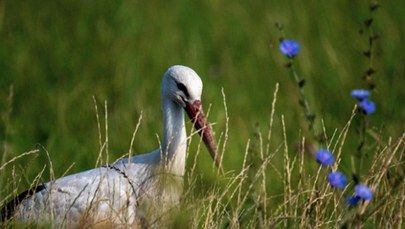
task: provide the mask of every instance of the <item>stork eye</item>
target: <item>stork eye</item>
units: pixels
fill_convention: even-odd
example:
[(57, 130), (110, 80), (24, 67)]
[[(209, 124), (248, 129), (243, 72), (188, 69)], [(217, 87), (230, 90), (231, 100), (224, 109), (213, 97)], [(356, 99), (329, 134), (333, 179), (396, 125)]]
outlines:
[(176, 84), (179, 90), (180, 90), (184, 93), (186, 97), (189, 97), (189, 94), (187, 89), (185, 85), (181, 83), (177, 82), (176, 83)]

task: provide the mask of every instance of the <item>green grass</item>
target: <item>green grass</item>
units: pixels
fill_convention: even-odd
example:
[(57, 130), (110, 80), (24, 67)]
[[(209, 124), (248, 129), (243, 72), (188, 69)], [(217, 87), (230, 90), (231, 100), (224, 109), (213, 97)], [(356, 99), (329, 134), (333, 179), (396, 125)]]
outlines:
[[(403, 47), (401, 41), (405, 40), (405, 31), (403, 27), (405, 2), (381, 2), (382, 6), (374, 15), (373, 30), (381, 35), (375, 44), (374, 79), (377, 87), (372, 96), (377, 105), (377, 112), (369, 117), (370, 129), (379, 134), (378, 141), (372, 135), (367, 135), (367, 144), (363, 151), (367, 156), (360, 179), (376, 187), (376, 200), (362, 206), (366, 212), (352, 221), (350, 217), (359, 215), (360, 209), (349, 210), (340, 202), (341, 196), (326, 185), (325, 174), (310, 156), (300, 154), (298, 149), (303, 137), (311, 138), (305, 129), (306, 123), (298, 103), (298, 91), (284, 64), (286, 60), (278, 50), (279, 31), (273, 26), (277, 22), (283, 24), (285, 36), (297, 40), (301, 45), (301, 52), (295, 62), (299, 75), (306, 79), (306, 94), (319, 120), (323, 120), (329, 145), (340, 155), (339, 169), (348, 174), (352, 173), (350, 161), (359, 142), (357, 130), (360, 118), (355, 115), (344, 140), (338, 138), (351, 116), (355, 101), (349, 95), (351, 89), (365, 87), (361, 77), (370, 64), (362, 54), (368, 46), (368, 35), (359, 31), (370, 14), (368, 10), (369, 1), (331, 1), (327, 2), (271, 1), (167, 1), (163, 2), (115, 1), (91, 1), (4, 1), (0, 2), (0, 167), (22, 153), (37, 149), (37, 153), (19, 158), (0, 169), (0, 201), (27, 188), (44, 167), (41, 181), (50, 180), (50, 161), (56, 177), (94, 167), (99, 154), (99, 134), (93, 97), (97, 100), (102, 128), (104, 100), (108, 103), (109, 160), (113, 161), (128, 152), (133, 132), (141, 112), (143, 117), (133, 146), (134, 154), (148, 152), (158, 147), (156, 134), (160, 134), (162, 127), (160, 108), (160, 86), (162, 75), (168, 67), (174, 64), (183, 64), (194, 68), (204, 81), (203, 102), (206, 109), (210, 106), (209, 119), (214, 123), (217, 139), (227, 131), (224, 159), (225, 170), (231, 171), (226, 178), (216, 180), (208, 154), (203, 149), (195, 164), (196, 140), (191, 145), (187, 168), (194, 174), (185, 203), (193, 212), (185, 220), (199, 227), (225, 225), (300, 227), (300, 217), (304, 215), (306, 226), (334, 227), (344, 222), (365, 222), (365, 228), (374, 225), (395, 219), (403, 209), (398, 203), (404, 203), (404, 182), (395, 186), (396, 177), (403, 177), (404, 148), (403, 141), (405, 110), (403, 106), (405, 95), (402, 85), (405, 73)], [(218, 196), (227, 186), (229, 191), (236, 190), (232, 210), (221, 207), (210, 209), (220, 200)], [(273, 95), (277, 82), (279, 87), (274, 115), (271, 119)], [(384, 164), (391, 155), (395, 156), (385, 169), (374, 166)], [(264, 169), (260, 161), (269, 157), (268, 165)], [(226, 96), (227, 116), (223, 102), (222, 88)], [(269, 121), (272, 120), (271, 137), (268, 141)], [(314, 188), (320, 196), (314, 197)], [(253, 180), (255, 185), (248, 189)], [(344, 193), (351, 194), (351, 188)], [(392, 196), (385, 196), (392, 191)]]

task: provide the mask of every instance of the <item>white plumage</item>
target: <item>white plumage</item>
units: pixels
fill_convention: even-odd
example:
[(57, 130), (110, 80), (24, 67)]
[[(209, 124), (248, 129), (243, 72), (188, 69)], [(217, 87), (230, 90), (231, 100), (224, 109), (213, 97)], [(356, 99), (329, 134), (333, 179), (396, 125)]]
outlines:
[(187, 138), (185, 127), (184, 114), (185, 110), (199, 132), (217, 166), (219, 166), (219, 159), (216, 146), (213, 140), (210, 127), (206, 121), (201, 104), (202, 82), (198, 75), (191, 68), (177, 65), (170, 67), (164, 75), (161, 89), (164, 123), (162, 143), (158, 149), (150, 153), (123, 159), (107, 166), (97, 168), (60, 178), (37, 187), (33, 190), (23, 194), (2, 209), (3, 218), (14, 217), (25, 222), (42, 223), (59, 227), (82, 227), (100, 225), (104, 224), (118, 226), (140, 226), (153, 227), (158, 225), (171, 209), (178, 203), (182, 190), (186, 156)]

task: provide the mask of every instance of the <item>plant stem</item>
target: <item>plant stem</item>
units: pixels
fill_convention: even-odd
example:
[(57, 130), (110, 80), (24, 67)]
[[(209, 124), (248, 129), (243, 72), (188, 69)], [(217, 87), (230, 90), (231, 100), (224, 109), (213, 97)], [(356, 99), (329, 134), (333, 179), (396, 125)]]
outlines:
[(315, 115), (311, 110), (307, 97), (306, 98), (304, 89), (305, 81), (299, 77), (296, 71), (293, 59), (291, 59), (290, 65), (291, 73), (297, 85), (299, 90), (300, 98), (299, 102), (302, 107), (304, 110), (304, 114), (306, 119), (308, 123), (308, 127), (309, 131), (311, 131), (314, 137), (316, 137), (318, 133), (316, 129), (314, 127), (315, 119)]

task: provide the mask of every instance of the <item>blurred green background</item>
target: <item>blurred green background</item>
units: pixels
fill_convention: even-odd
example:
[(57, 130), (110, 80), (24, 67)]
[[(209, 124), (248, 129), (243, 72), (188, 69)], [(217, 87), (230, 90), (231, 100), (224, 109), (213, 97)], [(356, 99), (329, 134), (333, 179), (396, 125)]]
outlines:
[[(361, 78), (369, 63), (362, 53), (368, 46), (368, 35), (359, 33), (365, 19), (370, 18), (369, 1), (296, 1), (292, 0), (258, 1), (185, 1), (108, 1), (104, 0), (90, 1), (4, 1), (0, 2), (0, 121), (1, 162), (42, 145), (50, 152), (56, 176), (60, 176), (71, 164), (76, 163), (69, 174), (94, 167), (99, 152), (97, 126), (93, 97), (97, 98), (100, 116), (103, 121), (103, 102), (108, 101), (109, 149), (111, 162), (127, 152), (139, 115), (143, 110), (143, 119), (134, 144), (135, 153), (148, 152), (158, 147), (157, 134), (161, 134), (160, 87), (162, 75), (170, 65), (179, 64), (190, 66), (200, 75), (204, 82), (203, 101), (206, 109), (211, 105), (209, 120), (215, 123), (214, 129), (218, 137), (225, 129), (225, 114), (221, 89), (225, 91), (229, 116), (229, 139), (224, 161), (226, 170), (236, 170), (240, 168), (248, 139), (255, 138), (258, 131), (267, 134), (271, 104), (276, 83), (280, 83), (272, 141), (277, 147), (282, 141), (281, 115), (285, 116), (288, 141), (293, 149), (300, 136), (300, 129), (306, 126), (298, 100), (297, 88), (284, 65), (287, 60), (278, 50), (278, 41), (281, 35), (275, 26), (276, 21), (284, 26), (285, 37), (297, 40), (301, 45), (301, 52), (296, 59), (297, 71), (308, 82), (305, 89), (313, 109), (319, 118), (323, 118), (329, 136), (336, 130), (341, 130), (349, 118), (355, 102), (350, 96), (351, 89), (366, 87)], [(405, 38), (405, 1), (381, 1), (382, 7), (373, 14), (373, 30), (380, 35), (374, 46), (375, 56), (374, 61), (376, 89), (371, 97), (377, 103), (377, 112), (369, 117), (371, 126), (386, 136), (398, 137), (405, 129), (404, 89), (405, 59), (403, 42)], [(42, 152), (36, 157), (29, 157), (16, 161), (17, 173), (25, 173), (28, 184), (47, 162), (46, 154)], [(344, 154), (354, 152), (359, 140), (354, 127), (348, 137)], [(203, 153), (197, 169), (199, 173), (211, 164), (207, 153)], [(3, 173), (11, 174), (11, 164)], [(9, 176), (2, 174), (3, 181)], [(12, 99), (8, 99), (10, 94), (12, 87)]]

